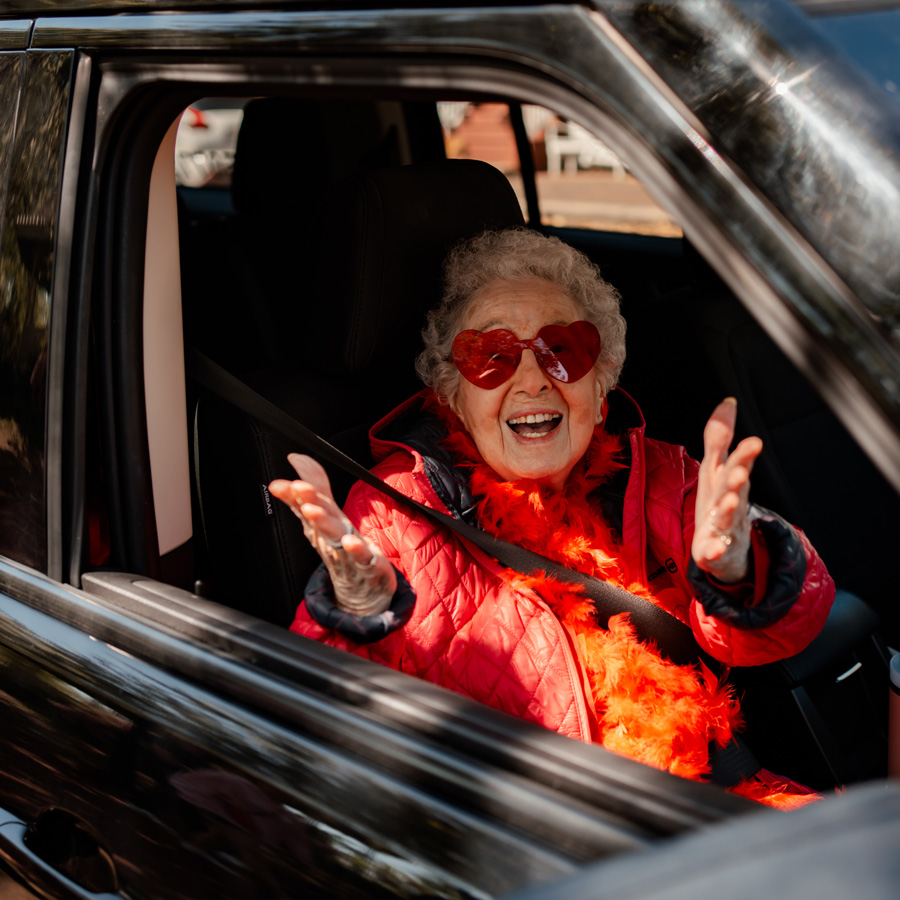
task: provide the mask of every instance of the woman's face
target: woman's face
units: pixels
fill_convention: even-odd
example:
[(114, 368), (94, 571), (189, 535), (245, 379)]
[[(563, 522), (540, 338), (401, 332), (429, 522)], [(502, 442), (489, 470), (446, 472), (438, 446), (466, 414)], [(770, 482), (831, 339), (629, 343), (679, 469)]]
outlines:
[[(504, 480), (537, 479), (556, 489), (561, 489), (574, 466), (586, 451), (599, 416), (602, 397), (594, 368), (578, 381), (567, 384), (554, 380), (539, 366), (532, 350), (526, 348), (514, 376), (499, 387), (489, 390), (478, 387), (461, 377), (461, 386), (454, 406), (484, 459)], [(496, 281), (479, 290), (473, 297), (462, 328), (483, 331), (506, 328), (521, 340), (534, 338), (542, 327), (549, 324), (567, 325), (584, 318), (579, 306), (562, 290), (551, 282), (530, 277), (520, 279)], [(525, 416), (543, 416), (545, 421), (528, 423)]]

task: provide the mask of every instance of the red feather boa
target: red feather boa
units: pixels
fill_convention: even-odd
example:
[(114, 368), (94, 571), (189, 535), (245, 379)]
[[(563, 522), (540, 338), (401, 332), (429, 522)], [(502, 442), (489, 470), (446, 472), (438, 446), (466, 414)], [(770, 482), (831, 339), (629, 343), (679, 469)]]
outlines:
[[(567, 629), (587, 680), (600, 743), (608, 750), (690, 779), (703, 780), (710, 773), (709, 746), (712, 741), (723, 747), (741, 726), (741, 714), (731, 686), (719, 682), (708, 668), (677, 665), (661, 656), (654, 644), (638, 641), (626, 612), (611, 618), (608, 631), (595, 624), (592, 602), (578, 588), (542, 574), (529, 576), (507, 569), (505, 576), (511, 586), (535, 591)], [(478, 518), (486, 532), (543, 554), (568, 567), (599, 578), (651, 600), (653, 593), (626, 568), (615, 538), (591, 498), (592, 493), (622, 467), (620, 439), (597, 427), (588, 451), (572, 471), (564, 492), (555, 492), (531, 480), (505, 482), (483, 461), (472, 439), (450, 408), (431, 402), (428, 409), (442, 419), (449, 435), (441, 443), (457, 457), (457, 464), (470, 470), (470, 485), (477, 502)], [(776, 778), (773, 783), (745, 782), (733, 790), (774, 806), (799, 806), (813, 795), (795, 794), (791, 788), (807, 789)]]

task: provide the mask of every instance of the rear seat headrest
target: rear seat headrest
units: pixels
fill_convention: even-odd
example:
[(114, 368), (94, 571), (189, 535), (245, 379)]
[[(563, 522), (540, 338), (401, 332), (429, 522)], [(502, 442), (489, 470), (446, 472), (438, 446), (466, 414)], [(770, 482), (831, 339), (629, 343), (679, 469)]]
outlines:
[[(250, 101), (246, 104), (236, 146), (232, 183), (232, 197), (235, 208), (244, 215), (271, 211), (286, 210), (305, 201), (309, 180), (308, 173), (313, 145), (309, 135), (321, 130), (317, 105), (309, 101), (283, 98), (265, 98)], [(290, 162), (283, 157), (289, 153), (292, 158)]]
[(444, 160), (364, 173), (338, 184), (327, 202), (328, 213), (316, 291), (316, 302), (310, 305), (310, 342), (303, 355), (311, 354), (321, 371), (343, 376), (371, 371), (381, 378), (412, 373), (414, 358), (420, 347), (425, 314), (440, 299), (442, 262), (451, 245), (484, 229), (524, 225), (521, 207), (509, 181), (500, 171), (483, 162), (471, 160)]
[(264, 215), (287, 221), (306, 221), (315, 213), (321, 197), (328, 185), (360, 169), (370, 156), (391, 156), (383, 145), (391, 136), (380, 121), (375, 105), (368, 101), (324, 101), (313, 99), (270, 97), (252, 100), (246, 104), (237, 142), (232, 180), (232, 197), (235, 208), (244, 215)]

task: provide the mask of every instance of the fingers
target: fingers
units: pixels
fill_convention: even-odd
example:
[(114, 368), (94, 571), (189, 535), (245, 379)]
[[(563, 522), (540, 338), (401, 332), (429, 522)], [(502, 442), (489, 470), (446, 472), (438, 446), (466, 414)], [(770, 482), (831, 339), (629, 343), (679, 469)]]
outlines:
[(734, 437), (737, 407), (736, 398), (728, 397), (716, 406), (704, 429), (704, 461), (709, 460), (715, 463), (724, 462)]
[(270, 492), (291, 507), (298, 514), (301, 507), (304, 503), (314, 503), (335, 515), (340, 512), (335, 502), (328, 477), (322, 466), (310, 457), (292, 453), (288, 458), (300, 478), (298, 480), (276, 479), (269, 485)]
[(349, 529), (349, 522), (335, 502), (327, 474), (322, 466), (311, 457), (299, 454), (290, 454), (287, 459), (299, 476), (298, 480), (275, 479), (269, 486), (270, 493), (278, 499), (287, 504), (297, 516), (303, 520), (305, 529), (307, 523), (313, 523), (318, 531), (329, 540), (336, 541)]
[(725, 460), (714, 474), (713, 483), (709, 485), (708, 494), (709, 508), (717, 511), (720, 517), (728, 519), (730, 524), (730, 515), (747, 503), (750, 483), (750, 477), (755, 463), (763, 448), (762, 441), (755, 436), (743, 440)]
[(736, 468), (740, 467), (746, 469), (748, 479), (756, 460), (763, 450), (763, 443), (761, 439), (755, 436), (751, 436), (743, 439), (729, 455), (726, 461), (728, 464)]
[(316, 492), (333, 502), (334, 500), (329, 478), (321, 464), (311, 457), (303, 454), (292, 453), (288, 455), (288, 461), (294, 469), (300, 480), (312, 485)]
[(344, 534), (341, 540), (342, 546), (348, 555), (359, 567), (364, 568), (370, 566), (377, 557), (367, 542), (363, 540), (361, 536), (355, 533)]
[(734, 398), (727, 398), (715, 408), (704, 430), (704, 457), (701, 463), (701, 490), (711, 495), (706, 498), (715, 506), (715, 495), (730, 491), (739, 491), (744, 483), (748, 482), (754, 465), (763, 448), (763, 443), (757, 436), (744, 438), (729, 455), (729, 449), (734, 436), (737, 406)]
[(296, 503), (298, 511), (300, 504), (314, 500), (317, 495), (314, 487), (310, 484), (305, 482), (291, 481), (284, 479), (275, 479), (269, 485), (270, 493), (293, 509)]
[(713, 412), (704, 430), (704, 457), (700, 467), (695, 515), (695, 527), (692, 554), (698, 566), (724, 581), (737, 581), (744, 577), (747, 570), (750, 527), (748, 515), (750, 476), (764, 445), (758, 437), (746, 437), (729, 453), (735, 430), (737, 407), (735, 398), (726, 398)]
[(299, 476), (298, 480), (276, 479), (269, 486), (270, 493), (288, 506), (301, 521), (305, 535), (327, 566), (335, 589), (336, 602), (340, 608), (358, 615), (369, 615), (387, 609), (396, 587), (396, 574), (389, 560), (375, 547), (359, 534), (334, 500), (327, 474), (322, 466), (310, 457), (292, 453), (288, 459)]

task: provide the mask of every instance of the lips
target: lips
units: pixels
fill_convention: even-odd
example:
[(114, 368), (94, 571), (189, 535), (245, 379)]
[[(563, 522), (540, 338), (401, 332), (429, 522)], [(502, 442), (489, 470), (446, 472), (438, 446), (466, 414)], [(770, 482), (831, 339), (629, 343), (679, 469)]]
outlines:
[(540, 412), (531, 414), (531, 413), (508, 419), (506, 425), (519, 436), (532, 439), (546, 436), (556, 429), (562, 420), (562, 413), (548, 413)]

